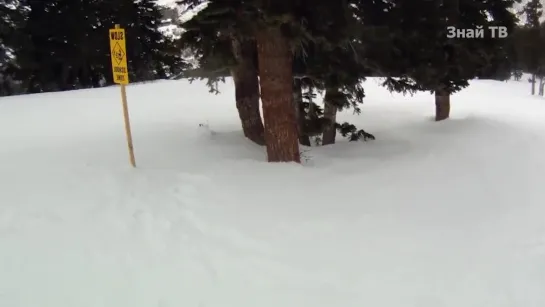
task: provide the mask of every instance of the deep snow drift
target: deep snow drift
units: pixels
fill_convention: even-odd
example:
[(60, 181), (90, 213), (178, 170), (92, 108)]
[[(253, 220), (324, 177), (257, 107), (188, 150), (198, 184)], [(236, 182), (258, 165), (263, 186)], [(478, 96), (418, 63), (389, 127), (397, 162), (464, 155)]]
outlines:
[(367, 97), (362, 116), (342, 114), (378, 137), (376, 141), (355, 143), (342, 141), (332, 147), (304, 148), (305, 165), (267, 165), (264, 150), (245, 141), (241, 135), (231, 83), (224, 85), (220, 96), (210, 95), (203, 84), (171, 81), (129, 86), (128, 93), (138, 169), (129, 168), (118, 88), (0, 98), (0, 306), (5, 307), (344, 307), (543, 307), (545, 303), (545, 99), (528, 95), (528, 83), (514, 82), (474, 81), (469, 89), (453, 97), (453, 119), (440, 123), (432, 122), (433, 96), (423, 93), (413, 97), (391, 94), (371, 80), (366, 83)]

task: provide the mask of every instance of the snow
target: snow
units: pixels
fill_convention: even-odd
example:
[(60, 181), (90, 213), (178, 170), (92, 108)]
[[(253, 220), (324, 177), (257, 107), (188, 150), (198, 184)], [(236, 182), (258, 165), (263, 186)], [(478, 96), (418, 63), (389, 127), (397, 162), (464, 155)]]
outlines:
[(172, 40), (180, 39), (180, 37), (182, 33), (182, 29), (178, 26), (174, 24), (170, 24), (166, 25), (158, 27), (158, 28), (161, 33), (167, 37), (174, 39)]
[(177, 7), (176, 0), (156, 0), (156, 3), (159, 5), (169, 7)]
[(387, 93), (374, 78), (366, 82), (367, 96), (362, 115), (341, 114), (377, 137), (377, 141), (350, 143), (343, 140), (334, 146), (304, 148), (305, 165), (266, 164), (264, 149), (243, 140), (229, 79), (218, 96), (210, 95), (203, 83), (181, 80), (129, 85), (128, 94), (137, 166), (135, 170), (129, 166), (118, 87), (0, 98), (0, 306), (19, 307), (53, 306), (58, 307), (161, 307), (184, 306), (207, 307), (331, 306), (416, 307), (541, 307), (545, 305), (545, 191), (543, 187), (545, 140), (545, 99), (530, 96), (527, 82), (474, 81), (468, 89), (453, 97), (453, 119), (439, 123), (432, 122), (433, 97), (423, 92), (413, 97)]

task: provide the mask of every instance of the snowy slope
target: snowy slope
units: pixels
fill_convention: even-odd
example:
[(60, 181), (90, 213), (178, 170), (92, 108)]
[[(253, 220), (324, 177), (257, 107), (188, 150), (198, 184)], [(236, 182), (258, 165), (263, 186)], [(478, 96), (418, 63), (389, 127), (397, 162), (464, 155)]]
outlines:
[(241, 135), (230, 82), (219, 96), (210, 95), (203, 84), (169, 81), (127, 87), (138, 168), (129, 168), (119, 98), (118, 87), (0, 99), (0, 306), (13, 307), (256, 307), (338, 307), (541, 307), (545, 305), (545, 190), (543, 186), (545, 142), (545, 100), (528, 96), (528, 84), (475, 81), (470, 88), (453, 97), (453, 119), (442, 123), (432, 123), (433, 99), (428, 93), (410, 97), (389, 94), (372, 80), (365, 85), (369, 95), (361, 117), (342, 114), (376, 135), (377, 141), (365, 143), (342, 142), (330, 147), (305, 149), (306, 165), (267, 165), (264, 150), (245, 141)]

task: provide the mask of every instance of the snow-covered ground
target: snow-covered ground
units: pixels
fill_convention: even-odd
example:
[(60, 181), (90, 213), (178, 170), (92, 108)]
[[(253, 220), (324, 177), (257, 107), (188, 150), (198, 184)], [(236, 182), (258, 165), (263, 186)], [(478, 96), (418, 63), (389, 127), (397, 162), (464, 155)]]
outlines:
[(343, 114), (376, 136), (377, 141), (353, 143), (343, 141), (333, 146), (305, 149), (305, 165), (266, 164), (264, 149), (246, 142), (241, 134), (230, 82), (222, 87), (222, 95), (211, 96), (203, 84), (172, 81), (128, 86), (128, 92), (137, 164), (136, 170), (129, 167), (118, 88), (0, 98), (0, 307), (342, 307), (545, 307), (545, 98), (529, 97), (527, 82), (476, 81), (453, 99), (453, 119), (439, 123), (432, 122), (433, 97), (425, 93), (410, 97), (390, 94), (371, 80), (365, 84), (368, 95), (361, 117)]

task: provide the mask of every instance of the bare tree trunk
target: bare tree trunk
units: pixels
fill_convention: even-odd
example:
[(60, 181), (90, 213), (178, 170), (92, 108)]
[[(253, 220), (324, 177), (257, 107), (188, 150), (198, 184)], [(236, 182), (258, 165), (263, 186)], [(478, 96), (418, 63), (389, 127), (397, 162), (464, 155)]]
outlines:
[(241, 122), (244, 135), (253, 142), (259, 145), (265, 145), (264, 132), (264, 127), (261, 118), (259, 100), (259, 83), (257, 67), (255, 66), (253, 57), (254, 53), (255, 41), (247, 41), (243, 42), (232, 36), (232, 48), (237, 64), (231, 71), (232, 76), (235, 84), (235, 92), (236, 104)]
[(544, 92), (545, 82), (544, 77), (540, 77), (539, 88), (539, 94), (540, 96), (544, 96)]
[(260, 28), (256, 34), (259, 66), (259, 71), (265, 130), (265, 140), (269, 162), (295, 162), (300, 163), (300, 158), (296, 111), (294, 102), (293, 87), (292, 54), (287, 40), (283, 35), (279, 27)]
[(294, 101), (296, 105), (296, 112), (298, 127), (299, 141), (301, 145), (307, 146), (311, 146), (310, 137), (305, 132), (305, 118), (303, 102), (303, 98), (301, 80), (295, 78), (294, 83)]
[(534, 95), (535, 95), (536, 78), (535, 74), (532, 74), (531, 81), (532, 86), (531, 87), (531, 94)]
[[(446, 89), (444, 84), (440, 84), (435, 91), (435, 103), (436, 107), (435, 116), (435, 121), (441, 121), (449, 118), (450, 114), (450, 93)], [(445, 1), (443, 0), (439, 3), (445, 4), (446, 14), (447, 19), (446, 20), (448, 25), (452, 27), (458, 27), (460, 20), (459, 21), (460, 14), (460, 5), (459, 0), (449, 0)], [(452, 64), (453, 55), (450, 52), (447, 56), (447, 61)], [(457, 44), (450, 39), (449, 39), (449, 44)], [(443, 73), (447, 73), (446, 71)]]
[(449, 118), (450, 114), (450, 95), (447, 91), (446, 92), (442, 86), (435, 91), (435, 103), (436, 107), (435, 118), (436, 121), (441, 121), (446, 119)]
[(335, 128), (337, 112), (337, 107), (333, 101), (332, 102), (333, 97), (338, 97), (338, 88), (327, 88), (324, 99), (324, 117), (327, 121), (327, 124), (325, 125), (322, 140), (322, 145), (327, 145), (334, 144), (336, 140), (336, 126)]

